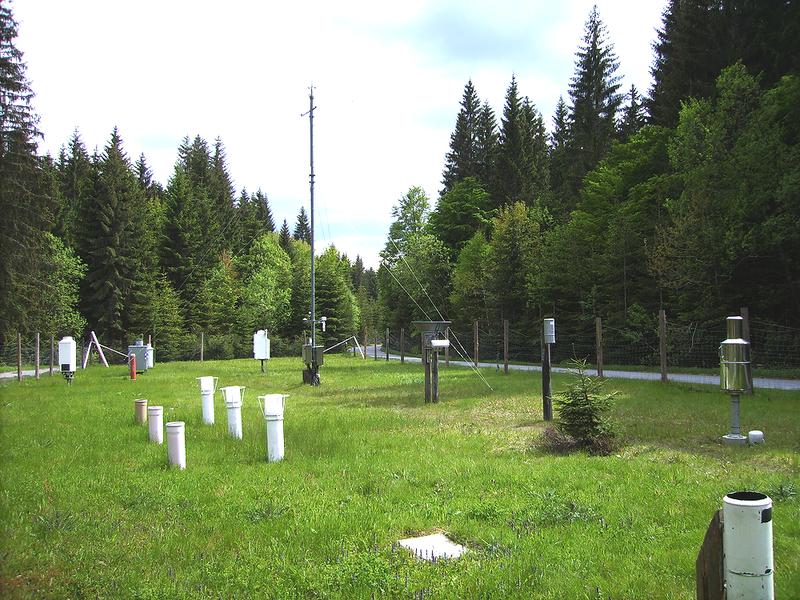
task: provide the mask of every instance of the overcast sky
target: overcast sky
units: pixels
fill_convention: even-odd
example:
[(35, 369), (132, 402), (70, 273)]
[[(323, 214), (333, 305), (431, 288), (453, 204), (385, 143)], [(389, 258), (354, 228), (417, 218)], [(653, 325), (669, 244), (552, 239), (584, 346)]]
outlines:
[(175, 165), (177, 147), (183, 137), (222, 138), (236, 191), (262, 189), (269, 198), (278, 227), (285, 217), (292, 228), (301, 204), (308, 210), (308, 119), (300, 117), (308, 108), (308, 88), (315, 85), (315, 208), (318, 249), (332, 242), (352, 258), (359, 253), (368, 266), (378, 266), (378, 252), (385, 242), (393, 205), (413, 185), (423, 186), (434, 205), (439, 190), (444, 159), (466, 81), (472, 79), (481, 98), (489, 100), (499, 117), (510, 76), (516, 74), (521, 94), (529, 96), (543, 114), (548, 127), (559, 94), (565, 97), (588, 14), (595, 3), (619, 58), (624, 90), (634, 84), (645, 93), (650, 85), (651, 47), (667, 0), (492, 0), (408, 0), (392, 3), (347, 0), (293, 2), (142, 0), (123, 2), (107, 0), (17, 0), (10, 4), (19, 23), (18, 48), (24, 52), (44, 140), (40, 148), (55, 155), (77, 127), (89, 151), (103, 148), (117, 125), (131, 160), (144, 153), (158, 180), (166, 185)]

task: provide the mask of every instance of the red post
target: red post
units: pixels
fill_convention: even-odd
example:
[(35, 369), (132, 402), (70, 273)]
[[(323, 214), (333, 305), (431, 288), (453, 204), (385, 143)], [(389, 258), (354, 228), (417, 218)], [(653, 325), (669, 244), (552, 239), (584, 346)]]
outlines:
[(132, 380), (136, 380), (136, 358), (135, 354), (131, 354), (129, 357), (130, 375), (130, 379)]

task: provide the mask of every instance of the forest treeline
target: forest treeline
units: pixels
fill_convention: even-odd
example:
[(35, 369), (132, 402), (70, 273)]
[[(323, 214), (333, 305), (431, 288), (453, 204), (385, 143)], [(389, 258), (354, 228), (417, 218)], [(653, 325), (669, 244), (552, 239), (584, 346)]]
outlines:
[[(377, 272), (329, 247), (317, 259), (317, 311), (328, 318), (327, 340), (338, 340), (358, 332), (405, 328), (416, 319), (447, 317), (457, 323), (510, 321), (516, 330), (535, 331), (542, 316), (556, 315), (560, 329), (579, 328), (598, 316), (633, 338), (654, 332), (660, 307), (679, 320), (709, 321), (749, 305), (752, 315), (800, 328), (800, 30), (799, 2), (765, 3), (737, 0), (670, 0), (655, 42), (651, 90), (620, 89), (619, 62), (596, 7), (589, 15), (565, 98), (559, 99), (549, 133), (534, 102), (512, 76), (499, 117), (469, 81), (465, 86), (435, 206), (422, 188), (413, 187), (399, 199)], [(120, 132), (114, 130), (102, 152), (88, 153), (77, 130), (56, 157), (38, 155), (36, 121), (22, 55), (15, 46), (16, 24), (7, 5), (0, 5), (0, 102), (0, 198), (3, 216), (0, 234), (0, 344), (23, 332), (81, 335), (89, 328), (110, 344), (124, 345), (134, 337), (152, 335), (163, 359), (190, 355), (200, 330), (216, 341), (209, 356), (247, 355), (253, 330), (268, 327), (276, 352), (297, 352), (310, 301), (310, 227), (302, 207), (294, 224), (276, 227), (266, 193), (233, 190), (222, 140), (183, 139), (173, 172), (164, 186), (154, 180), (144, 156), (132, 161), (125, 152)]]

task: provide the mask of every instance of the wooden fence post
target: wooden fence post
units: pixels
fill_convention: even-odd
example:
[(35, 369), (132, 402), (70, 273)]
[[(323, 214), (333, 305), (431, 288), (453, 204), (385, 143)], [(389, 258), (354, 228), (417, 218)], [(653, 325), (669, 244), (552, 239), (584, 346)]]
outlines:
[(404, 328), (401, 328), (400, 333), (400, 353), (401, 359), (400, 357), (401, 364), (404, 364), (405, 354), (404, 347), (405, 339), (405, 335)]
[(204, 332), (201, 332), (200, 345), (200, 361), (203, 362), (204, 360)]
[(503, 323), (503, 339), (504, 361), (504, 374), (507, 375), (509, 368), (509, 320), (504, 318)]
[(22, 353), (21, 349), (22, 345), (21, 337), (21, 333), (18, 332), (17, 357), (17, 378), (20, 383), (22, 380)]
[(374, 350), (373, 354), (374, 356), (374, 360), (377, 361), (378, 359), (378, 337), (377, 330), (374, 336)]
[(389, 329), (387, 326), (385, 334), (385, 349), (384, 347), (385, 355), (385, 359), (388, 363), (389, 359)]
[(365, 360), (367, 359), (368, 351), (368, 331), (365, 327), (364, 333), (363, 346), (363, 359)]
[(597, 377), (603, 377), (603, 364), (604, 360), (603, 353), (603, 341), (602, 318), (597, 316), (595, 321), (596, 329), (596, 349), (597, 371)]
[(474, 365), (477, 369), (479, 361), (479, 323), (477, 319), (474, 323)]
[(665, 310), (661, 309), (659, 312), (659, 344), (660, 360), (661, 382), (668, 383), (667, 364), (666, 316)]
[(721, 600), (725, 597), (723, 561), (723, 510), (719, 509), (714, 515), (709, 525), (700, 551), (696, 560), (696, 600)]
[(35, 350), (35, 376), (36, 380), (40, 380), (40, 334), (38, 331), (35, 335), (35, 341), (36, 345)]
[(55, 353), (54, 336), (51, 335), (51, 339), (50, 362), (50, 376), (52, 376), (54, 371), (54, 361)]

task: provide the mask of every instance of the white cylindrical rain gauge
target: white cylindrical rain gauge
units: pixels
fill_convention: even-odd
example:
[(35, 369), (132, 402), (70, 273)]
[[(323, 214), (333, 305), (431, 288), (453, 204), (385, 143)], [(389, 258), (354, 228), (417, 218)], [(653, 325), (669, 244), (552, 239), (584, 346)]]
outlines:
[(203, 423), (207, 425), (213, 425), (215, 421), (214, 410), (214, 396), (218, 379), (217, 377), (209, 376), (197, 377), (200, 385)]
[(270, 340), (267, 336), (267, 330), (258, 330), (253, 336), (253, 351), (255, 359), (266, 360), (270, 360)]
[(547, 318), (543, 320), (544, 342), (546, 344), (556, 344), (555, 322), (555, 318)]
[(727, 494), (723, 500), (723, 559), (726, 596), (727, 600), (770, 600), (774, 599), (772, 528), (772, 501), (767, 495), (757, 492), (743, 491)]
[(257, 397), (265, 420), (266, 426), (267, 458), (268, 462), (276, 462), (284, 459), (284, 439), (283, 422), (286, 396), (282, 394), (271, 394)]
[(241, 409), (243, 402), (243, 394), (245, 387), (241, 386), (228, 386), (221, 388), (227, 411), (228, 425), (228, 431), (231, 436), (237, 439), (242, 439), (242, 422)]
[(70, 378), (77, 371), (76, 367), (77, 361), (76, 356), (77, 346), (75, 341), (71, 336), (66, 336), (59, 341), (59, 363), (61, 372), (65, 377)]
[(176, 421), (178, 422), (169, 422), (166, 424), (167, 434), (167, 440), (168, 458), (169, 464), (177, 466), (181, 469), (186, 469), (185, 426), (184, 422)]
[(146, 346), (146, 365), (148, 369), (153, 368), (155, 361), (155, 349), (149, 342)]
[(148, 428), (149, 440), (157, 444), (163, 444), (163, 406), (151, 406), (147, 408), (148, 420)]

